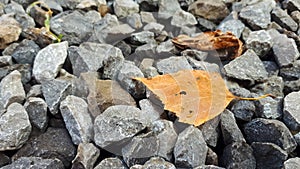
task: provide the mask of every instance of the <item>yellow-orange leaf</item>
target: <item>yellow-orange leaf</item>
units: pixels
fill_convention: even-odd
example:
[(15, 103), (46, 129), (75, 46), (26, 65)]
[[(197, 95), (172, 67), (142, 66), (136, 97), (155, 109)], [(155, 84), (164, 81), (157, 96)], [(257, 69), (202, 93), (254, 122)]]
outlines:
[(173, 74), (159, 75), (152, 78), (133, 78), (136, 80), (140, 81), (144, 84), (161, 100), (164, 105), (164, 109), (175, 113), (178, 118), (179, 116), (179, 121), (197, 126), (198, 126), (222, 113), (227, 106), (233, 99), (254, 100), (265, 97), (270, 95), (265, 95), (261, 97), (257, 98), (244, 98), (238, 97), (232, 94), (227, 88), (224, 81), (219, 73), (213, 73), (201, 70), (183, 70)]

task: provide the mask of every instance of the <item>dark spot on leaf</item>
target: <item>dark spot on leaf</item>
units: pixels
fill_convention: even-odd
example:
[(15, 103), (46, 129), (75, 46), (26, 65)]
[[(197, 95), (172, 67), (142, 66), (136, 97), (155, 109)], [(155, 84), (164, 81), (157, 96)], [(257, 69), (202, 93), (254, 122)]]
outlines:
[(178, 94), (182, 95), (186, 95), (187, 94), (186, 91), (180, 91), (180, 93)]

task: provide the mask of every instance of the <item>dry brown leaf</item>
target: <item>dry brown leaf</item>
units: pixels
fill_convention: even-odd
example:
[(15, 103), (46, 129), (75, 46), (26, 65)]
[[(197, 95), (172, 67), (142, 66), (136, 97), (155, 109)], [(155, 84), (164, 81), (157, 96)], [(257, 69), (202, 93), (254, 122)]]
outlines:
[(140, 81), (150, 89), (161, 100), (164, 105), (164, 109), (173, 112), (178, 117), (180, 122), (191, 124), (198, 126), (222, 113), (229, 103), (234, 99), (251, 100), (255, 100), (266, 97), (271, 95), (264, 95), (258, 98), (243, 98), (233, 95), (227, 88), (224, 81), (219, 73), (213, 73), (201, 70), (183, 70), (173, 74), (159, 75), (152, 78), (133, 78), (136, 80)]
[(172, 42), (178, 47), (182, 49), (191, 48), (192, 48), (204, 51), (226, 51), (229, 55), (228, 57), (231, 59), (235, 58), (241, 55), (243, 43), (234, 35), (230, 32), (223, 33), (222, 31), (218, 30), (214, 31), (211, 31), (202, 33), (199, 35), (194, 37), (190, 37), (186, 35), (179, 35), (179, 36), (172, 39)]

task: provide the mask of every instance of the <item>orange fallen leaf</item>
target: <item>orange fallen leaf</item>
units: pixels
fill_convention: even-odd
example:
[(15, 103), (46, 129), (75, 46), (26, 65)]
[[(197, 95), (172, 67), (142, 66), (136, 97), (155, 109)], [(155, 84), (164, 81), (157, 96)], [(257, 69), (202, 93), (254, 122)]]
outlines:
[(173, 112), (178, 117), (180, 122), (191, 124), (198, 126), (222, 113), (227, 106), (233, 99), (248, 100), (255, 100), (266, 97), (272, 95), (268, 94), (257, 98), (244, 98), (233, 95), (227, 88), (224, 81), (219, 73), (213, 73), (201, 70), (183, 70), (172, 74), (160, 75), (150, 78), (132, 78), (139, 81), (140, 81), (150, 89), (161, 100), (164, 105), (164, 109)]
[(234, 35), (230, 32), (223, 33), (222, 31), (218, 30), (214, 31), (210, 31), (202, 33), (199, 35), (194, 37), (190, 37), (186, 35), (179, 35), (179, 36), (172, 39), (172, 42), (178, 47), (182, 49), (191, 48), (192, 48), (204, 51), (222, 51), (227, 53), (229, 58), (232, 59), (237, 57), (241, 55), (243, 48), (242, 50), (243, 43)]

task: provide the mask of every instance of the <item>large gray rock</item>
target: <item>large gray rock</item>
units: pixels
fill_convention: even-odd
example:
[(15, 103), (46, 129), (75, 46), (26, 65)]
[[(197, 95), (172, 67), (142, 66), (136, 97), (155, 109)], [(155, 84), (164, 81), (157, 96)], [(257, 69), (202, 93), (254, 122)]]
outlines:
[(256, 159), (256, 168), (259, 169), (281, 169), (283, 166), (284, 161), (287, 159), (288, 155), (287, 153), (278, 146), (277, 145), (272, 143), (255, 142), (251, 144), (251, 146), (253, 149), (253, 153)]
[(47, 104), (42, 98), (34, 97), (29, 97), (26, 101), (24, 105), (24, 107), (26, 110), (28, 114), (30, 120), (32, 124), (36, 127), (41, 130), (44, 130), (47, 126), (48, 122), (47, 109)]
[(204, 165), (208, 149), (208, 148), (204, 139), (201, 131), (193, 126), (189, 126), (178, 135), (178, 138), (174, 148), (175, 166), (181, 168), (186, 168), (195, 167), (200, 165)]
[(282, 27), (295, 32), (296, 30), (297, 32), (298, 26), (298, 25), (287, 12), (287, 11), (284, 10), (279, 7), (275, 7), (272, 11), (271, 13), (272, 19), (273, 20), (277, 23)]
[(40, 82), (51, 79), (54, 79), (57, 75), (64, 63), (67, 56), (68, 41), (67, 43), (67, 41), (59, 43), (51, 44), (39, 51), (35, 58), (32, 73), (33, 71), (33, 75), (38, 82)]
[(25, 93), (21, 80), (21, 75), (19, 71), (15, 70), (3, 78), (0, 83), (0, 99), (2, 104), (5, 108), (9, 106), (10, 104), (15, 102), (20, 103), (22, 103), (25, 98)]
[(183, 10), (179, 10), (174, 13), (171, 21), (171, 25), (178, 26), (176, 27), (189, 26), (195, 25), (197, 24), (197, 20), (196, 20), (195, 16), (190, 13)]
[(298, 157), (293, 157), (295, 158), (290, 158), (284, 162), (284, 164), (283, 168), (286, 169), (296, 169), (300, 168), (300, 158)]
[(248, 50), (244, 53), (244, 54), (225, 65), (224, 68), (226, 76), (240, 80), (245, 81), (249, 81), (251, 85), (255, 83), (253, 82), (260, 82), (268, 77), (268, 73), (266, 71), (262, 62), (252, 49)]
[(255, 102), (255, 103), (257, 109), (255, 113), (257, 117), (265, 118), (270, 119), (276, 119), (281, 118), (283, 113), (282, 112), (282, 103), (283, 99), (279, 97), (275, 98), (268, 97), (266, 98), (260, 99), (256, 101)]
[(185, 57), (176, 57), (174, 56), (164, 59), (161, 60), (156, 63), (157, 71), (164, 74), (175, 73), (181, 70), (188, 69), (186, 70), (191, 70), (193, 69), (191, 65), (190, 65)]
[(92, 138), (93, 126), (92, 119), (89, 113), (88, 108), (88, 104), (81, 98), (71, 95), (69, 95), (60, 104), (60, 111), (64, 120), (66, 127), (68, 130), (72, 139), (73, 143), (77, 145), (80, 143), (89, 143)]
[(131, 0), (115, 0), (113, 4), (115, 14), (119, 17), (125, 17), (133, 13), (135, 13), (139, 12), (139, 6), (135, 1)]
[(273, 44), (272, 38), (267, 31), (263, 30), (258, 30), (260, 31), (256, 31), (250, 32), (249, 36), (247, 37), (246, 44), (247, 49), (251, 49), (261, 58), (263, 58), (270, 50)]
[(9, 165), (0, 168), (3, 169), (14, 169), (12, 168), (19, 169), (35, 169), (39, 168), (48, 169), (63, 169), (65, 168), (62, 162), (58, 159), (46, 159), (39, 157), (22, 157), (14, 161)]
[(300, 131), (300, 113), (299, 115), (300, 107), (300, 100), (298, 99), (300, 96), (300, 92), (291, 92), (293, 93), (289, 93), (284, 99), (283, 117), (284, 124), (285, 123), (288, 127), (288, 128), (294, 131)]
[(262, 95), (268, 93), (273, 95), (277, 97), (282, 97), (284, 96), (283, 91), (284, 86), (284, 82), (282, 78), (283, 77), (277, 76), (271, 76), (262, 83), (258, 84), (251, 88), (251, 91), (260, 95)]
[(145, 124), (149, 125), (153, 122), (159, 119), (161, 114), (163, 114), (164, 110), (163, 107), (161, 107), (152, 102), (148, 99), (144, 99), (139, 101), (139, 105), (141, 109), (142, 113), (142, 118)]
[(217, 29), (221, 30), (222, 32), (226, 32), (230, 31), (231, 32), (238, 38), (240, 38), (241, 35), (245, 27), (245, 25), (240, 20), (236, 19), (229, 19), (231, 20), (226, 20), (221, 22), (218, 26)]
[(290, 132), (286, 126), (281, 122), (277, 120), (267, 119), (257, 118), (255, 119), (254, 119), (250, 122), (245, 124), (243, 130), (245, 134), (246, 141), (250, 143), (257, 142), (266, 142), (273, 143), (279, 146), (284, 150), (289, 153), (293, 151), (296, 147), (297, 145), (295, 140)]
[(33, 62), (35, 57), (40, 49), (40, 48), (34, 41), (26, 39), (25, 39), (20, 43), (19, 43), (17, 47), (14, 50), (12, 54), (12, 56), (17, 63), (24, 64), (28, 64), (33, 65)]
[(73, 163), (72, 168), (80, 168), (80, 164), (81, 165), (86, 169), (92, 169), (96, 161), (100, 154), (100, 150), (92, 143), (80, 143), (78, 146), (77, 150), (77, 154), (73, 161), (71, 162)]
[(112, 158), (106, 158), (101, 161), (94, 169), (108, 169), (112, 168), (121, 169), (125, 169), (128, 167), (125, 167), (121, 160), (119, 158), (115, 157), (114, 158), (110, 157)]
[(13, 103), (9, 106), (8, 106), (7, 110), (0, 118), (1, 123), (0, 138), (0, 151), (8, 150), (12, 150), (20, 148), (28, 139), (32, 129), (27, 112), (26, 111), (22, 105), (18, 103)]
[(160, 18), (169, 18), (174, 15), (175, 12), (181, 9), (179, 4), (177, 0), (159, 0), (158, 3), (158, 5), (159, 9), (158, 14)]

